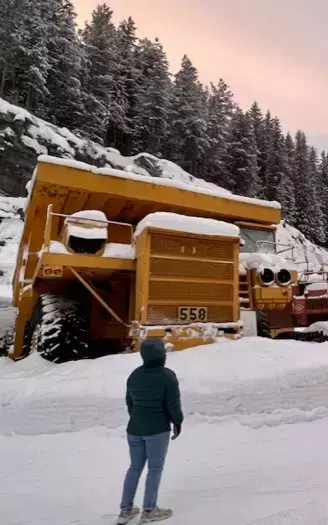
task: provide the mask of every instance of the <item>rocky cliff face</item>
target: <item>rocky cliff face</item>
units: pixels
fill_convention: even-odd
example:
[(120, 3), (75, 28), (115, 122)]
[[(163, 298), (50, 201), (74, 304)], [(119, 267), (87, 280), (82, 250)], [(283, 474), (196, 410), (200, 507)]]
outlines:
[(39, 155), (46, 154), (59, 157), (72, 158), (102, 167), (107, 164), (106, 153), (102, 148), (76, 136), (65, 129), (61, 129), (37, 118), (27, 112), (0, 99), (0, 189), (4, 194), (12, 196), (26, 196), (25, 188), (26, 182), (30, 179)]
[[(0, 194), (17, 197), (26, 195), (25, 187), (33, 172), (38, 156), (42, 154), (65, 158), (70, 158), (100, 167), (112, 167), (146, 176), (169, 178), (197, 186), (215, 187), (217, 192), (217, 187), (202, 180), (192, 176), (173, 163), (144, 153), (131, 157), (124, 157), (115, 149), (103, 147), (82, 137), (74, 134), (65, 128), (59, 128), (34, 116), (28, 112), (16, 106), (10, 104), (0, 98)], [(228, 194), (227, 190), (222, 189), (222, 194)]]

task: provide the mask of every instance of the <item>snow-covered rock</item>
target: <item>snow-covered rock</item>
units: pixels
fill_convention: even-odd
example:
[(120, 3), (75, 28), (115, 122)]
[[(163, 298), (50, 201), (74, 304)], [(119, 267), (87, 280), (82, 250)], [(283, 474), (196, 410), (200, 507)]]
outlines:
[(0, 356), (12, 342), (12, 328), (14, 324), (16, 312), (11, 306), (12, 300), (12, 290), (11, 283), (16, 260), (18, 246), (23, 226), (23, 208), (25, 199), (19, 198), (9, 198), (0, 196), (0, 307), (1, 311), (0, 320)]
[(21, 234), (23, 227), (23, 209), (25, 199), (21, 198), (0, 197), (0, 306), (5, 301), (6, 303), (11, 302), (11, 283)]

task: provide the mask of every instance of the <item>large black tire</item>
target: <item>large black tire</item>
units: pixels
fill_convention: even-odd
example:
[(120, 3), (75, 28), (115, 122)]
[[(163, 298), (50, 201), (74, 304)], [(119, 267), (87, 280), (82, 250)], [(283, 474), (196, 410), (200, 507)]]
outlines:
[(33, 351), (38, 351), (43, 358), (53, 362), (60, 363), (75, 360), (83, 359), (88, 357), (88, 332), (87, 317), (81, 306), (78, 302), (59, 295), (49, 294), (42, 294), (39, 298), (35, 306), (30, 322), (26, 325), (23, 348), (23, 355), (28, 355)]
[(256, 311), (257, 325), (257, 335), (260, 337), (268, 338), (272, 338), (271, 333), (269, 320), (268, 316), (265, 311), (261, 310)]

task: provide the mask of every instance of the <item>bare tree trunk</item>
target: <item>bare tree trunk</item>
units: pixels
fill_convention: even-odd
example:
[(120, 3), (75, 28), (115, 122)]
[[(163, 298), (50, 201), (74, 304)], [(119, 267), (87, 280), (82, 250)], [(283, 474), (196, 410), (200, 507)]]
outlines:
[(1, 77), (0, 90), (0, 97), (2, 97), (3, 99), (4, 94), (5, 86), (7, 75), (7, 71), (8, 69), (7, 64), (5, 61), (4, 63)]
[(30, 111), (32, 107), (33, 95), (33, 87), (30, 85), (29, 84), (28, 90), (25, 107), (28, 111)]

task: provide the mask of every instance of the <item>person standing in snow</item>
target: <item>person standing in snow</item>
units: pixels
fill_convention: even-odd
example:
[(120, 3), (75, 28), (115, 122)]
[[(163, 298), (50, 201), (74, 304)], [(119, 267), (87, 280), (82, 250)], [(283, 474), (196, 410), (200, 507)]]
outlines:
[(140, 512), (138, 508), (133, 506), (135, 496), (140, 477), (147, 461), (148, 468), (141, 519), (141, 523), (145, 523), (164, 520), (172, 516), (172, 510), (157, 507), (158, 492), (170, 438), (171, 422), (173, 426), (173, 440), (180, 435), (183, 416), (181, 406), (179, 384), (175, 373), (165, 366), (166, 358), (165, 346), (161, 339), (147, 339), (142, 343), (140, 352), (143, 360), (143, 365), (134, 370), (127, 380), (126, 402), (130, 418), (127, 429), (127, 434), (131, 463), (125, 477), (121, 506), (121, 510), (118, 520), (118, 525), (123, 525), (127, 523)]

